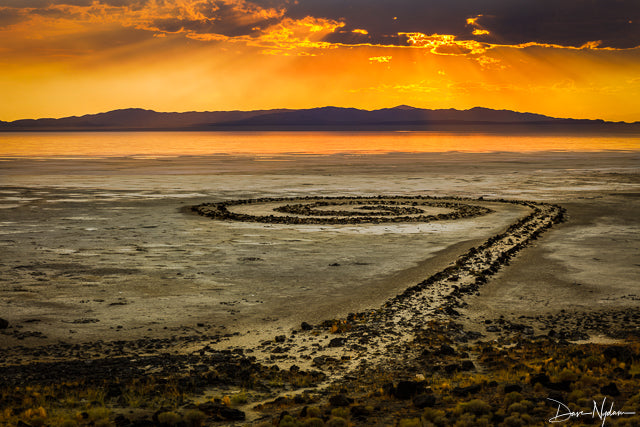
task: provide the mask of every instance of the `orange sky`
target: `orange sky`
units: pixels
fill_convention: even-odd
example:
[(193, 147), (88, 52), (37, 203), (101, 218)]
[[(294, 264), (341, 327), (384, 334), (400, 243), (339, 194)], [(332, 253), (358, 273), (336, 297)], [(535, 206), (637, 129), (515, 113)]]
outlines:
[(482, 1), (432, 2), (433, 9), (417, 8), (418, 1), (383, 2), (370, 0), (372, 11), (367, 15), (366, 2), (352, 1), (364, 9), (355, 12), (348, 2), (328, 2), (260, 0), (0, 0), (0, 120), (78, 115), (136, 106), (161, 111), (217, 110), (318, 107), (327, 105), (373, 109), (405, 104), (423, 108), (470, 108), (476, 106), (538, 113), (559, 117), (640, 121), (640, 48), (637, 6), (624, 0), (616, 11), (585, 11), (576, 19), (558, 20), (556, 11), (539, 10), (542, 0), (530, 3), (536, 8), (529, 23), (505, 2), (483, 2), (494, 8), (482, 14)]

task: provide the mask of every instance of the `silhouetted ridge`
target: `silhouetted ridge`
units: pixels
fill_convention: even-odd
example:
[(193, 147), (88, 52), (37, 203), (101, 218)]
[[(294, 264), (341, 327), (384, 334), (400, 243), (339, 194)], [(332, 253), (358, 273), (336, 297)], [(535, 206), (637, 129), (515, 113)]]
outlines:
[(32, 131), (119, 130), (291, 130), (299, 129), (316, 130), (413, 130), (446, 130), (467, 129), (491, 130), (500, 126), (534, 126), (532, 130), (545, 129), (576, 130), (603, 130), (640, 131), (640, 123), (613, 123), (600, 120), (584, 120), (562, 119), (536, 114), (476, 107), (468, 110), (445, 109), (433, 110), (416, 108), (406, 105), (369, 111), (352, 108), (329, 107), (295, 110), (282, 109), (274, 110), (200, 112), (169, 113), (137, 108), (121, 109), (103, 113), (54, 119), (50, 118), (18, 120), (11, 122), (0, 122), (0, 131)]

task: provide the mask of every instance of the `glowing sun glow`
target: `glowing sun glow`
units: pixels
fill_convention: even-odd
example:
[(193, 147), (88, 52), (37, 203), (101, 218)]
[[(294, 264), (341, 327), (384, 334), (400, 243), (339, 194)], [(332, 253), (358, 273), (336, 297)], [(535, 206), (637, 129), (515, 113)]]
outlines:
[[(599, 16), (598, 12), (575, 27), (575, 37), (567, 27), (548, 32), (520, 30), (515, 18), (498, 9), (480, 13), (482, 2), (467, 11), (436, 3), (430, 15), (415, 1), (416, 8), (371, 2), (375, 14), (350, 15), (347, 9), (305, 1), (196, 0), (78, 1), (52, 0), (48, 2), (8, 0), (0, 3), (0, 120), (77, 115), (137, 106), (162, 111), (305, 108), (329, 105), (370, 109), (406, 104), (424, 108), (470, 108), (476, 106), (538, 113), (561, 117), (640, 121), (640, 42), (634, 39), (640, 18), (632, 2), (622, 1), (622, 8), (629, 4), (622, 30), (609, 35), (607, 23), (586, 22)], [(446, 18), (422, 24), (430, 16), (439, 13)], [(593, 33), (581, 33), (587, 26)]]

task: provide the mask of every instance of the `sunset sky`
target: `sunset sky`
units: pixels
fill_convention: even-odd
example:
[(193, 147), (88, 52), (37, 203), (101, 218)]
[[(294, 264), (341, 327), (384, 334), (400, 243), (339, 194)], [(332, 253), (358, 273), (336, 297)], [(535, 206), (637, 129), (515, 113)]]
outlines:
[(423, 108), (470, 108), (476, 106), (539, 113), (558, 117), (595, 118), (618, 121), (640, 121), (640, 5), (637, 0), (203, 0), (0, 0), (0, 120), (78, 115), (134, 107), (166, 111), (243, 110), (335, 106), (373, 109), (405, 104)]

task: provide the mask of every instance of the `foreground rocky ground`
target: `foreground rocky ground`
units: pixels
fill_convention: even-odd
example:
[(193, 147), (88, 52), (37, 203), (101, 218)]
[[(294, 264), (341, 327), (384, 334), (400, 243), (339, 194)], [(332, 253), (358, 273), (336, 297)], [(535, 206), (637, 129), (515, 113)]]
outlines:
[[(500, 425), (509, 426), (540, 425), (571, 410), (594, 414), (571, 418), (571, 424), (637, 425), (638, 417), (627, 413), (637, 412), (640, 401), (640, 343), (637, 336), (628, 338), (623, 345), (577, 344), (555, 337), (526, 335), (510, 324), (511, 333), (494, 341), (467, 332), (459, 323), (432, 321), (410, 342), (397, 346), (394, 359), (378, 364), (364, 362), (344, 375), (349, 359), (325, 357), (319, 360), (316, 368), (302, 369), (294, 365), (281, 369), (277, 363), (257, 363), (256, 358), (239, 352), (203, 350), (189, 355), (160, 354), (153, 356), (136, 356), (134, 351), (123, 348), (123, 356), (50, 363), (35, 363), (2, 369), (2, 425), (48, 425), (183, 426), (214, 425), (347, 426), (396, 425), (407, 426), (438, 425)], [(326, 330), (336, 340), (343, 335)]]
[[(0, 421), (7, 425), (110, 425), (123, 426), (236, 425), (246, 424), (291, 426), (390, 425), (412, 426), (433, 425), (539, 425), (554, 419), (574, 424), (636, 425), (640, 395), (637, 387), (640, 376), (640, 315), (630, 310), (582, 313), (569, 311), (522, 319), (484, 318), (479, 329), (465, 324), (462, 314), (469, 299), (500, 269), (552, 225), (563, 220), (563, 209), (554, 205), (512, 201), (529, 206), (531, 214), (479, 246), (471, 249), (453, 264), (406, 291), (378, 309), (312, 325), (303, 322), (297, 330), (270, 338), (253, 347), (241, 346), (232, 335), (189, 336), (2, 350)], [(597, 334), (618, 339), (608, 344), (579, 343)]]

